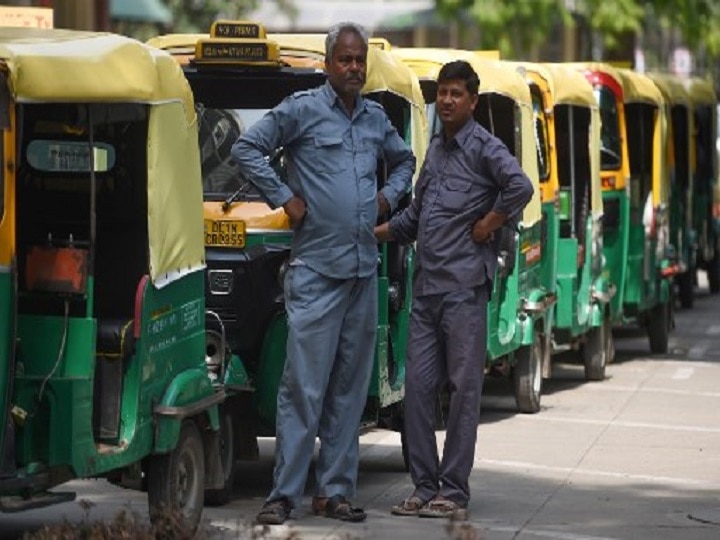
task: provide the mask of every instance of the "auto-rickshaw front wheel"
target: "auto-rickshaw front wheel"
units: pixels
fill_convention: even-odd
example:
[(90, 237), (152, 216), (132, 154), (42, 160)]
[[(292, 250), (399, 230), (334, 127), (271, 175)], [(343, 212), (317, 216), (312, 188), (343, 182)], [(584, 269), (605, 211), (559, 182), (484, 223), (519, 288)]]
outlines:
[(222, 488), (218, 489), (209, 489), (205, 491), (205, 504), (209, 506), (221, 506), (226, 504), (231, 498), (237, 467), (236, 455), (238, 434), (235, 424), (235, 415), (233, 409), (234, 400), (228, 400), (220, 407), (220, 454), (224, 483)]
[(513, 378), (515, 399), (519, 411), (523, 413), (537, 413), (540, 409), (540, 405), (543, 375), (542, 373), (543, 349), (540, 333), (536, 329), (533, 335), (533, 343), (522, 347), (515, 353), (515, 364), (513, 368)]
[(601, 325), (590, 329), (587, 335), (587, 339), (582, 348), (583, 356), (585, 379), (589, 381), (602, 381), (605, 377), (606, 366), (612, 355), (611, 347), (613, 347), (611, 325), (609, 316), (605, 315)]
[(189, 528), (195, 531), (200, 521), (204, 503), (205, 469), (204, 449), (200, 432), (194, 420), (187, 419), (182, 424), (177, 445), (170, 453), (151, 456), (147, 464), (148, 487), (148, 498), (151, 518), (155, 523), (167, 518), (165, 513), (179, 510), (183, 515)]
[(665, 354), (668, 350), (670, 328), (672, 323), (672, 312), (671, 308), (672, 300), (659, 303), (651, 309), (647, 322), (647, 330), (650, 348), (652, 354)]

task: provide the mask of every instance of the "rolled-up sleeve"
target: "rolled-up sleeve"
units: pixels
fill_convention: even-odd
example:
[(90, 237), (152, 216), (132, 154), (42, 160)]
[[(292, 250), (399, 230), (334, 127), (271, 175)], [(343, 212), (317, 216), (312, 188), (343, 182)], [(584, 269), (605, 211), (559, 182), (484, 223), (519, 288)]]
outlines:
[(383, 145), (383, 155), (389, 171), (387, 182), (381, 191), (393, 210), (397, 207), (401, 198), (411, 190), (412, 179), (416, 164), (416, 160), (411, 150), (386, 117), (385, 122), (385, 133)]
[(246, 131), (234, 144), (231, 150), (231, 155), (238, 165), (241, 175), (252, 183), (261, 193), (273, 208), (281, 207), (293, 197), (293, 192), (278, 176), (265, 158), (269, 154), (279, 147), (288, 145), (296, 136), (298, 127), (293, 98), (287, 98)]
[(485, 165), (489, 168), (491, 175), (498, 183), (499, 193), (493, 206), (493, 211), (497, 213), (507, 215), (509, 220), (516, 221), (525, 207), (531, 199), (534, 192), (532, 183), (520, 166), (516, 158), (509, 152), (505, 146), (498, 142), (493, 142), (484, 154)]

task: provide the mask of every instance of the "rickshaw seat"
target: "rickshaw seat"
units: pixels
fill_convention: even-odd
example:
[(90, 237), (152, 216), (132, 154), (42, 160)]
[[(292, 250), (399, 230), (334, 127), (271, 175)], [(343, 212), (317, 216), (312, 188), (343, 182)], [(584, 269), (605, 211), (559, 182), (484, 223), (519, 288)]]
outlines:
[(98, 320), (97, 343), (97, 355), (105, 360), (123, 360), (133, 355), (135, 351), (134, 319), (105, 319), (103, 320)]

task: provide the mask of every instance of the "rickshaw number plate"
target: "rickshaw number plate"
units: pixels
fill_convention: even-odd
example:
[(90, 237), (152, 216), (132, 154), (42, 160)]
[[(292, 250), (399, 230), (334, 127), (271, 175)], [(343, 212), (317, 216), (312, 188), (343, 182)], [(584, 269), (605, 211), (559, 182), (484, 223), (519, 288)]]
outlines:
[(246, 225), (244, 221), (240, 220), (218, 220), (204, 219), (205, 246), (210, 247), (225, 247), (244, 248), (246, 237)]

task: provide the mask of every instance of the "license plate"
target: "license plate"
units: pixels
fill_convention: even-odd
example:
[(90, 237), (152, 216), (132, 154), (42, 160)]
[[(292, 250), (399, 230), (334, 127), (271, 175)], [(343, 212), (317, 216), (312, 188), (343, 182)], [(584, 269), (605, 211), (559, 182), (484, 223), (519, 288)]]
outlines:
[(206, 219), (204, 222), (205, 246), (210, 247), (226, 247), (245, 248), (246, 230), (245, 222), (240, 220), (214, 220)]

